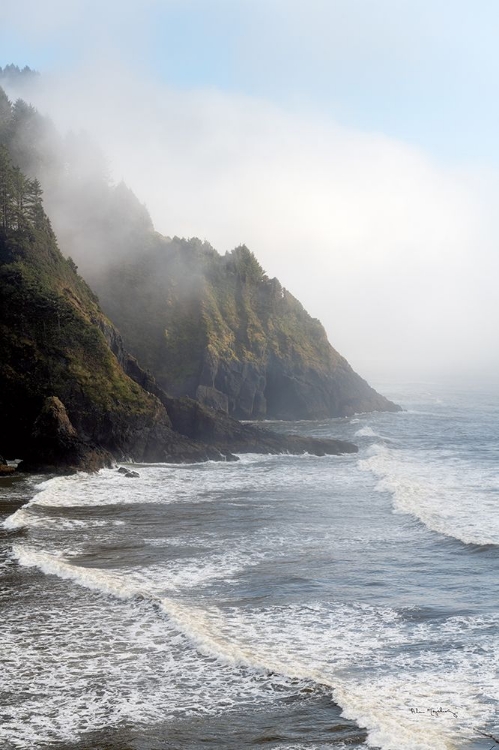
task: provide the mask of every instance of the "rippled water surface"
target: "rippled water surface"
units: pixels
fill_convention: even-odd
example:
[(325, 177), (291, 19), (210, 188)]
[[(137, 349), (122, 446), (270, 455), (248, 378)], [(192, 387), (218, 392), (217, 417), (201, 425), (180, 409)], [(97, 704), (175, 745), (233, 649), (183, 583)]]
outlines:
[[(243, 456), (238, 463), (187, 466), (153, 465), (135, 467), (141, 476), (134, 480), (108, 469), (92, 477), (1, 479), (0, 599), (2, 627), (0, 748), (24, 750), (161, 750), (165, 748), (280, 748), (284, 750), (373, 747), (383, 750), (489, 750), (499, 736), (499, 591), (499, 409), (496, 393), (456, 392), (430, 386), (412, 386), (386, 393), (404, 406), (404, 413), (361, 415), (351, 419), (296, 423), (293, 428), (305, 434), (349, 439), (358, 443), (360, 454), (341, 457)], [(291, 425), (275, 424), (274, 429), (289, 430)]]

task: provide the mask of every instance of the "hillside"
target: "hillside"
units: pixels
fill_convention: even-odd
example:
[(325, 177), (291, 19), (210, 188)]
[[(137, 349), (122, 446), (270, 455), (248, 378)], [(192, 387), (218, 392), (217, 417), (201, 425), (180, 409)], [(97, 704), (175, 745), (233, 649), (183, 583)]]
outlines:
[(97, 146), (84, 134), (61, 137), (49, 121), (20, 99), (12, 104), (0, 88), (0, 142), (6, 145), (15, 164), (42, 183), (47, 209), (64, 252), (74, 258), (86, 280), (97, 293), (103, 309), (122, 334), (127, 348), (153, 375), (163, 389), (175, 396), (186, 395), (240, 419), (310, 419), (344, 416), (363, 411), (392, 410), (399, 408), (375, 392), (330, 345), (320, 321), (310, 317), (300, 304), (276, 279), (268, 279), (253, 254), (243, 246), (221, 257), (207, 242), (165, 238), (155, 232), (147, 210), (124, 184), (113, 185), (108, 178), (105, 161)]
[[(39, 187), (11, 165), (4, 148), (0, 153), (1, 224), (0, 231), (0, 409), (2, 416), (0, 453), (27, 458), (33, 446), (33, 427), (38, 417), (51, 407), (69, 421), (65, 437), (78, 436), (77, 442), (69, 440), (68, 461), (78, 463), (86, 454), (92, 462), (92, 450), (101, 451), (96, 461), (108, 461), (111, 456), (130, 456), (138, 460), (160, 460), (179, 452), (181, 440), (177, 440), (165, 409), (159, 401), (126, 376), (109, 347), (104, 334), (113, 329), (100, 310), (95, 296), (77, 273), (73, 262), (63, 258), (57, 246), (54, 233), (42, 207)], [(47, 456), (43, 457), (38, 446), (38, 460), (51, 462), (50, 446), (46, 443)], [(36, 187), (37, 199), (28, 203), (29, 191)], [(60, 447), (55, 449), (54, 462), (61, 462)], [(41, 435), (40, 440), (50, 441), (48, 436)]]
[(378, 394), (352, 370), (347, 361), (332, 348), (319, 321), (310, 317), (296, 298), (283, 288), (277, 279), (269, 279), (252, 253), (244, 245), (221, 257), (209, 244), (197, 240), (165, 239), (158, 236), (140, 253), (140, 260), (123, 260), (95, 278), (94, 284), (106, 312), (119, 327), (128, 348), (153, 373), (161, 387), (175, 395), (187, 395), (241, 419), (310, 419), (345, 416), (358, 412), (378, 410), (397, 410), (396, 406)]
[(125, 350), (118, 332), (101, 311), (96, 297), (79, 275), (73, 261), (62, 257), (50, 223), (43, 209), (40, 185), (13, 166), (5, 148), (0, 148), (0, 413), (2, 417), (0, 436), (0, 454), (9, 458), (22, 457), (24, 468), (32, 470), (95, 470), (115, 459), (131, 458), (137, 461), (193, 461), (232, 458), (232, 450), (270, 452), (314, 452), (320, 454), (355, 450), (355, 446), (334, 441), (316, 441), (276, 435), (242, 425), (188, 400), (175, 400), (166, 396), (151, 378)]

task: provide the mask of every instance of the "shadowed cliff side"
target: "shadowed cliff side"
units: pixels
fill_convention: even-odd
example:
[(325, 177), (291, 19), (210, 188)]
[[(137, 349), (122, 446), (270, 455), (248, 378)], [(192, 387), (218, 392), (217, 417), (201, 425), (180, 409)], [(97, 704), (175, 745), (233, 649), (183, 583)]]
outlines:
[[(56, 462), (87, 468), (83, 445), (101, 450), (102, 463), (109, 462), (111, 456), (122, 458), (128, 456), (138, 460), (152, 460), (220, 458), (219, 452), (196, 446), (175, 433), (165, 409), (158, 399), (146, 392), (124, 373), (108, 346), (98, 324), (104, 318), (91, 291), (77, 274), (72, 263), (61, 256), (46, 216), (41, 211), (36, 222), (25, 221), (21, 226), (2, 228), (0, 232), (0, 412), (3, 420), (0, 438), (1, 451), (8, 456), (29, 457), (30, 463), (52, 465), (51, 451), (45, 456), (41, 450), (43, 435), (35, 423), (47, 407), (47, 400), (55, 396), (67, 415), (67, 430), (60, 425), (59, 437), (65, 438), (54, 453)], [(74, 458), (74, 462), (62, 458), (65, 452)], [(46, 434), (45, 444), (51, 443), (52, 435)]]

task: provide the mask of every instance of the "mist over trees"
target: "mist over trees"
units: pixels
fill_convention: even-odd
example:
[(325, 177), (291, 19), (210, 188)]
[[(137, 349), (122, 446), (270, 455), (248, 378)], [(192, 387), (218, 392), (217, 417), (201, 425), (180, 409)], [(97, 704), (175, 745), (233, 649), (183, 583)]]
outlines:
[(2, 68), (0, 65), (0, 83), (13, 84), (21, 88), (28, 83), (30, 83), (40, 75), (38, 71), (31, 69), (28, 65), (21, 68), (19, 66), (12, 64), (8, 64)]
[(74, 258), (83, 276), (100, 299), (103, 311), (119, 327), (129, 351), (151, 371), (160, 386), (173, 395), (187, 395), (239, 418), (314, 418), (322, 415), (337, 416), (374, 409), (389, 410), (397, 408), (370, 388), (331, 346), (320, 322), (310, 317), (299, 302), (282, 288), (277, 279), (269, 279), (253, 253), (243, 244), (223, 256), (201, 239), (170, 239), (155, 232), (148, 211), (124, 183), (112, 184), (107, 161), (99, 147), (83, 132), (58, 133), (52, 122), (20, 98), (12, 104), (0, 89), (0, 145), (13, 161), (4, 160), (4, 220), (7, 227), (18, 227), (36, 214), (43, 185), (45, 206), (52, 221), (63, 254)]
[[(26, 180), (37, 181), (38, 186), (43, 186), (45, 208), (51, 219), (63, 253), (72, 255), (88, 279), (94, 281), (107, 266), (133, 254), (145, 235), (152, 233), (153, 227), (148, 211), (123, 182), (115, 184), (110, 180), (108, 162), (99, 147), (86, 132), (71, 132), (61, 135), (50, 120), (22, 99), (11, 102), (4, 90), (0, 87), (0, 144), (9, 155), (13, 165), (26, 175)], [(19, 183), (18, 192), (18, 203), (25, 211), (32, 202), (29, 192), (34, 186), (21, 185), (21, 179), (7, 173), (5, 179), (10, 184), (17, 179)], [(14, 66), (7, 66), (9, 77), (27, 75)], [(12, 223), (10, 202), (6, 201), (5, 221)], [(11, 196), (12, 185), (8, 190)]]

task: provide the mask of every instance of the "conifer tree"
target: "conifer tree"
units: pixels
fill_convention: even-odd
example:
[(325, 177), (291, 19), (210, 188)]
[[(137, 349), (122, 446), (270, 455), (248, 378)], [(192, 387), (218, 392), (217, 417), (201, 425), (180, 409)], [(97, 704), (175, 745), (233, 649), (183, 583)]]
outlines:
[(6, 146), (0, 146), (0, 225), (3, 230), (19, 230), (37, 225), (39, 221), (43, 216), (42, 201), (42, 189), (40, 183), (37, 179), (31, 180), (25, 176), (19, 168), (12, 165)]
[(12, 168), (6, 148), (0, 145), (0, 221), (2, 229), (6, 230), (11, 227), (13, 216), (13, 196), (14, 190), (12, 174)]

